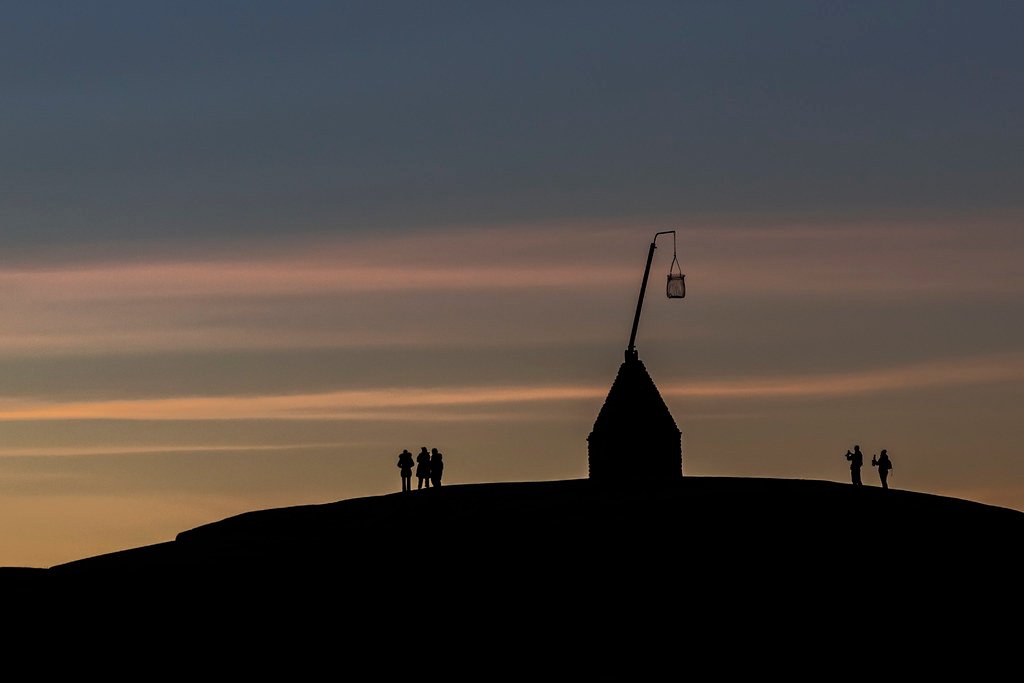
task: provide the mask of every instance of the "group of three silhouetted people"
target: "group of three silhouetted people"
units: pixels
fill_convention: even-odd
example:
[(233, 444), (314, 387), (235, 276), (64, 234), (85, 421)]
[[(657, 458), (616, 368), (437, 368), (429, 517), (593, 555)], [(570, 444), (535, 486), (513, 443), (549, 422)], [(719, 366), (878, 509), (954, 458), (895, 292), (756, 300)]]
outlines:
[(440, 487), (444, 468), (443, 455), (434, 447), (430, 452), (423, 446), (414, 463), (412, 454), (405, 448), (399, 455), (397, 466), (400, 470), (401, 475), (403, 492), (411, 490), (411, 479), (414, 466), (418, 480), (418, 489), (429, 488), (431, 484), (435, 487)]
[[(886, 449), (882, 449), (879, 455), (873, 456), (870, 464), (878, 468), (882, 489), (888, 489), (887, 480), (889, 473), (893, 468), (893, 466)], [(863, 465), (863, 454), (861, 453), (859, 445), (855, 445), (853, 452), (848, 450), (845, 455), (846, 459), (850, 462), (851, 477), (853, 485), (862, 485), (860, 472)]]

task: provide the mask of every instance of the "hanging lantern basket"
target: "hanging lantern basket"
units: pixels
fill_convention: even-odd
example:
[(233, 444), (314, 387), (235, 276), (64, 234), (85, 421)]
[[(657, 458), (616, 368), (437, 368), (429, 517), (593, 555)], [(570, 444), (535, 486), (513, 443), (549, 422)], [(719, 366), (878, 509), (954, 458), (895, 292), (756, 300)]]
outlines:
[(685, 298), (685, 275), (681, 273), (670, 273), (667, 278), (667, 287), (666, 289), (667, 297), (671, 299)]
[(685, 298), (685, 275), (681, 272), (681, 268), (677, 259), (675, 243), (675, 234), (673, 231), (673, 258), (667, 278), (666, 293), (668, 298), (672, 299)]

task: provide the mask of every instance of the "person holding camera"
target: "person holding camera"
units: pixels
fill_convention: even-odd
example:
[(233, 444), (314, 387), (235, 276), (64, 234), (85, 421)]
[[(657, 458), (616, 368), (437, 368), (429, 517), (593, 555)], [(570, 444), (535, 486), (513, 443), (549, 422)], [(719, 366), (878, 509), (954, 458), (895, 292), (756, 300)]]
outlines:
[(863, 463), (863, 455), (860, 450), (859, 445), (855, 445), (852, 453), (848, 450), (845, 455), (846, 459), (850, 462), (850, 467), (852, 484), (857, 486), (862, 485), (861, 476), (861, 470)]

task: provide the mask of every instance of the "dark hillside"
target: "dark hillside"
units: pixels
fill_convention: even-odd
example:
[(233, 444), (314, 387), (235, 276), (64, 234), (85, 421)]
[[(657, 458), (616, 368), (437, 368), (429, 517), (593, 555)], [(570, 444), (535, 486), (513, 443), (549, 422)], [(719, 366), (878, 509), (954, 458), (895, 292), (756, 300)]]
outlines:
[(807, 571), (879, 570), (898, 576), (988, 567), (991, 572), (1016, 561), (1017, 543), (1024, 535), (1024, 513), (941, 496), (820, 481), (690, 477), (662, 485), (607, 486), (584, 480), (549, 482), (462, 485), (324, 504), (250, 512), (180, 533), (175, 541), (76, 561), (50, 569), (53, 579), (115, 578), (125, 580), (173, 576), (176, 581), (202, 581), (207, 575), (272, 576), (287, 574), (358, 577), (376, 584), (426, 566), (428, 572), (470, 584), (517, 577), (516, 584), (577, 580), (609, 573), (633, 580), (670, 576), (675, 581), (723, 581), (736, 574), (777, 574), (784, 577)]
[[(657, 674), (684, 654), (717, 653), (716, 666), (759, 668), (751, 648), (781, 652), (791, 648), (840, 661), (845, 642), (873, 643), (871, 631), (882, 627), (932, 647), (925, 634), (950, 639), (961, 650), (966, 637), (989, 643), (1002, 615), (1015, 618), (1021, 607), (1019, 544), (1024, 535), (1024, 513), (946, 497), (820, 481), (687, 477), (664, 485), (601, 486), (590, 480), (466, 485), (248, 513), (183, 532), (173, 541), (75, 561), (46, 570), (1, 570), (11, 609), (71, 628), (77, 641), (110, 644), (113, 634), (144, 642), (161, 659), (168, 644), (186, 639), (178, 653), (198, 667), (209, 658), (229, 670), (264, 674), (265, 657), (275, 658), (289, 676), (294, 663), (343, 661), (374, 667), (418, 647), (416, 631), (440, 640), (452, 663), (490, 667), (511, 657), (512, 666), (534, 667), (546, 661), (605, 676), (612, 662), (623, 675)], [(925, 654), (903, 645), (899, 655), (913, 660)], [(226, 643), (245, 642), (244, 656)]]

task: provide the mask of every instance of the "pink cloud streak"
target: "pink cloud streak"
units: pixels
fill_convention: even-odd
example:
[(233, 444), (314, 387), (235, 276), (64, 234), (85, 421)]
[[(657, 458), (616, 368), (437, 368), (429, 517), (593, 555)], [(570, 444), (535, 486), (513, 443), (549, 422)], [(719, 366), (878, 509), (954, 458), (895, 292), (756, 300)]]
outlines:
[[(605, 339), (628, 313), (641, 275), (647, 243), (656, 229), (677, 226), (642, 224), (637, 226), (577, 225), (492, 228), (390, 237), (295, 242), (216, 251), (201, 257), (189, 253), (137, 254), (123, 261), (64, 262), (57, 265), (0, 265), (0, 353), (78, 353), (263, 348), (339, 348), (449, 344), (532, 343), (540, 337), (570, 341)], [(703, 303), (815, 300), (819, 303), (864, 300), (915, 302), (962, 297), (1005, 301), (1024, 294), (1024, 246), (1014, 225), (981, 222), (976, 232), (955, 224), (820, 226), (796, 223), (755, 230), (736, 218), (732, 224), (679, 227), (679, 255), (693, 301)], [(513, 305), (523, 325), (502, 327), (477, 315), (486, 302), (494, 312)], [(671, 240), (661, 242), (653, 269), (652, 294), (662, 288), (671, 252)], [(422, 323), (427, 309), (438, 325)], [(558, 304), (566, 314), (552, 313)]]
[(676, 383), (666, 387), (665, 392), (668, 396), (695, 398), (788, 398), (841, 396), (978, 384), (1024, 381), (1024, 355), (1006, 354), (1000, 355), (924, 362), (900, 367), (845, 373), (777, 377), (724, 379), (693, 383)]

